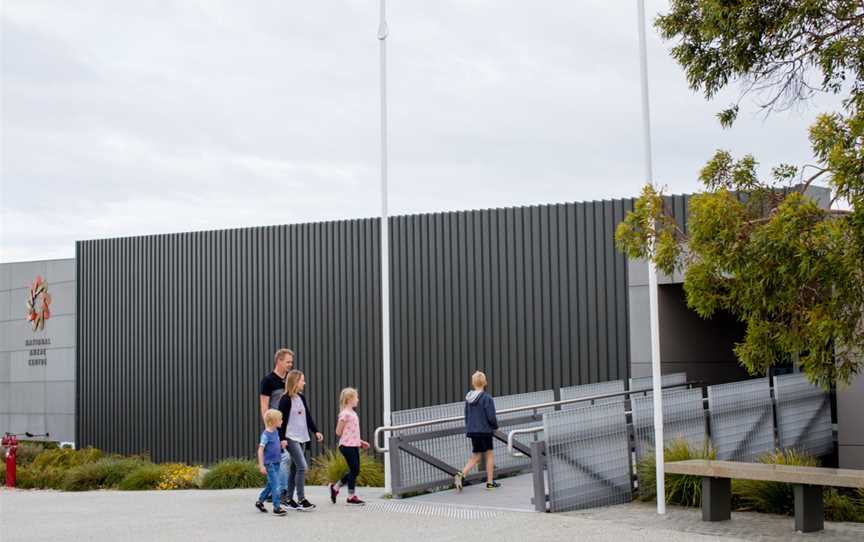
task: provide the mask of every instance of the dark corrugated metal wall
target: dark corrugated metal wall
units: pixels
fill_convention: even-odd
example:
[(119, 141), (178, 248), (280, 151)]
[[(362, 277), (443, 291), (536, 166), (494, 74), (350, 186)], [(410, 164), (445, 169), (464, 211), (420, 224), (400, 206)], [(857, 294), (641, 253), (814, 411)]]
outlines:
[(467, 388), (469, 376), (476, 368), (486, 371), (492, 394), (504, 395), (628, 377), (629, 351), (626, 257), (614, 249), (614, 228), (632, 206), (631, 200), (608, 201), (394, 217), (392, 234), (393, 372), (395, 410), (460, 400)]
[[(207, 462), (228, 456), (251, 456), (260, 427), (257, 408), (258, 380), (271, 369), (274, 350), (284, 345), (297, 351), (297, 366), (307, 374), (310, 405), (331, 446), (338, 390), (347, 385), (360, 387), (360, 414), (367, 437), (382, 420), (378, 220), (361, 220), (88, 241), (78, 242), (77, 441), (123, 454), (149, 450), (155, 459)], [(401, 409), (457, 400), (463, 395), (470, 372), (481, 367), (490, 375), (492, 392), (498, 395), (627, 377), (629, 364), (626, 259), (613, 248), (614, 228), (632, 206), (631, 200), (608, 201), (397, 217), (391, 219), (393, 409)]]
[(80, 242), (77, 246), (78, 269), (77, 436), (79, 443), (125, 454), (149, 450), (155, 459), (206, 462), (225, 457), (253, 455), (260, 426), (258, 408), (258, 381), (272, 369), (274, 350), (283, 346), (296, 350), (295, 365), (306, 373), (309, 405), (331, 444), (339, 390), (349, 384), (361, 389), (360, 412), (367, 434), (381, 421), (380, 354), (380, 261), (378, 220), (366, 220), (189, 233)]

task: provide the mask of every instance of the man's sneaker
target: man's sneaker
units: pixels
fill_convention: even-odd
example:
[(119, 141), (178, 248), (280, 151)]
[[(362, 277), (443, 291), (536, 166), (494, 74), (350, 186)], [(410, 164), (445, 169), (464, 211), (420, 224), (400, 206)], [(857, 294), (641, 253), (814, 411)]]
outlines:
[(502, 486), (498, 482), (494, 481), (490, 483), (486, 483), (486, 489), (489, 490), (500, 488)]
[(289, 510), (299, 511), (301, 508), (299, 504), (295, 501), (293, 499), (289, 499), (287, 502), (283, 502), (283, 505)]
[(360, 499), (360, 498), (355, 495), (352, 495), (347, 498), (346, 503), (346, 504), (353, 505), (365, 505), (366, 503)]
[(274, 508), (272, 513), (278, 516), (283, 516), (287, 514), (286, 510), (282, 508)]
[(255, 503), (255, 507), (261, 512), (266, 513), (266, 509), (264, 505), (261, 501), (256, 501)]
[(464, 479), (464, 475), (461, 471), (454, 476), (454, 484), (457, 490), (457, 491), (461, 491), (463, 487)]
[(335, 484), (331, 484), (329, 487), (330, 491), (330, 497), (331, 503), (335, 504), (339, 493), (339, 490), (335, 488)]
[(316, 508), (316, 505), (315, 505), (310, 502), (305, 498), (299, 502), (299, 509), (303, 511), (310, 511)]

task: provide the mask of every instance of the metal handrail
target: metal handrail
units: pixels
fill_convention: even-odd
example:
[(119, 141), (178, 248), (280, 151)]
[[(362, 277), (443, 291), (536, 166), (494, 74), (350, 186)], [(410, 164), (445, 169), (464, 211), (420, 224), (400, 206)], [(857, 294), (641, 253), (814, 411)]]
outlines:
[[(654, 391), (652, 387), (638, 390), (632, 390), (556, 401), (497, 410), (496, 415), (527, 411), (587, 401)], [(390, 453), (389, 447), (379, 446), (379, 435), (385, 432), (389, 432), (460, 421), (464, 421), (464, 416), (451, 417), (393, 426), (383, 426), (376, 428), (373, 437), (374, 449), (379, 453)], [(703, 385), (702, 381), (691, 381), (683, 383), (661, 386), (661, 389), (668, 389), (677, 387)]]
[(507, 442), (507, 447), (508, 453), (514, 457), (524, 457), (525, 454), (516, 450), (514, 453), (513, 446), (513, 440), (516, 435), (537, 433), (543, 431), (543, 426), (528, 428), (516, 429), (509, 432)]

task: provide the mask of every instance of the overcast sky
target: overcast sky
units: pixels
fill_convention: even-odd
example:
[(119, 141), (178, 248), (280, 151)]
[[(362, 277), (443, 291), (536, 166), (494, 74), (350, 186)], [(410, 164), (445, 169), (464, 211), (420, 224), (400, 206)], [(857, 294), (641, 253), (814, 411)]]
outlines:
[[(155, 2), (2, 0), (2, 97), (0, 101), (0, 262), (74, 257), (74, 240), (374, 216), (379, 213), (378, 2), (373, 0), (307, 2), (215, 0)], [(391, 214), (396, 214), (629, 197), (637, 194), (643, 182), (636, 1), (397, 0), (389, 2), (388, 74), (389, 80)], [(779, 162), (804, 163), (810, 159), (806, 128), (820, 111), (837, 103), (828, 99), (763, 120), (753, 102), (746, 102), (735, 128), (722, 131), (713, 115), (737, 95), (733, 90), (711, 104), (692, 92), (654, 29), (648, 29), (655, 179), (676, 194), (696, 190), (698, 170), (717, 148), (753, 153), (766, 169)], [(647, 1), (650, 18), (666, 8), (666, 1)]]

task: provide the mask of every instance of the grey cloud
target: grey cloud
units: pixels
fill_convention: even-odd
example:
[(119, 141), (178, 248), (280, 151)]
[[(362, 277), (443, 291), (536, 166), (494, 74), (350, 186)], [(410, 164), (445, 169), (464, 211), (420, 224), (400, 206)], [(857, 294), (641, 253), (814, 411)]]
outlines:
[[(378, 214), (378, 82), (377, 1), (365, 0), (293, 3), (275, 1), (53, 2), (11, 0), (4, 3), (0, 188), (0, 261), (72, 256), (76, 239), (368, 216)], [(622, 197), (636, 195), (643, 181), (635, 10), (631, 3), (600, 1), (452, 1), (402, 0), (388, 3), (390, 30), (388, 49), (391, 179), (391, 213), (402, 213)], [(821, 106), (834, 107), (835, 101), (821, 100), (812, 109), (778, 115), (766, 122), (752, 117), (749, 103), (736, 129), (721, 131), (713, 114), (735, 96), (734, 89), (711, 104), (693, 94), (659, 38), (651, 31), (649, 46), (656, 179), (676, 192), (695, 191), (698, 170), (717, 147), (756, 154), (766, 168), (779, 161), (804, 162), (810, 158), (805, 129)], [(666, 2), (649, 0), (649, 14), (662, 10)]]

